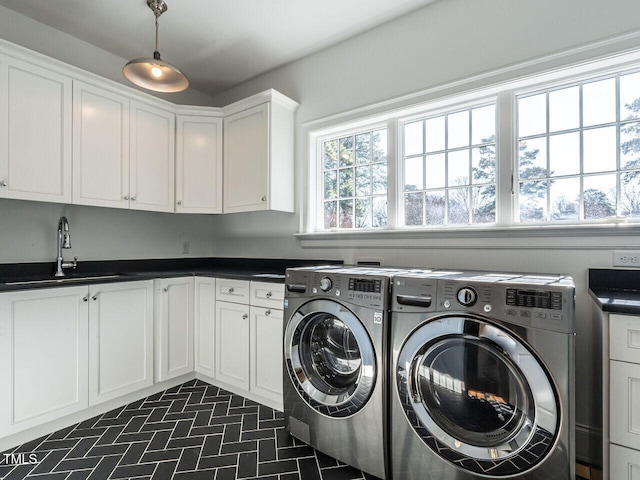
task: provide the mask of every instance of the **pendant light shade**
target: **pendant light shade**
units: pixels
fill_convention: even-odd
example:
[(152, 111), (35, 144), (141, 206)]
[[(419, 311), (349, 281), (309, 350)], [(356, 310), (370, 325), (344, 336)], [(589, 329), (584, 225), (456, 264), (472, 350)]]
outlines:
[(139, 86), (150, 90), (169, 93), (183, 91), (189, 86), (189, 82), (185, 75), (175, 66), (162, 60), (158, 48), (158, 18), (167, 10), (167, 6), (165, 2), (161, 0), (147, 0), (147, 4), (154, 13), (155, 17), (156, 36), (155, 39), (155, 50), (152, 58), (137, 58), (130, 61), (123, 67), (123, 75), (130, 81)]

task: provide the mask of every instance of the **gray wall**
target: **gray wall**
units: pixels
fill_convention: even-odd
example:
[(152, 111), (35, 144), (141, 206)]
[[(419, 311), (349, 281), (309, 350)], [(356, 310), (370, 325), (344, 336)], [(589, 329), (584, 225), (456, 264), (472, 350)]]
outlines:
[[(71, 222), (74, 246), (72, 253), (83, 259), (180, 257), (183, 239), (191, 241), (191, 255), (261, 257), (336, 258), (351, 262), (361, 258), (381, 258), (384, 264), (391, 265), (569, 273), (577, 284), (577, 392), (578, 458), (599, 463), (597, 430), (600, 426), (599, 321), (593, 314), (586, 284), (588, 267), (611, 267), (611, 251), (618, 248), (640, 248), (640, 237), (628, 229), (618, 229), (612, 234), (562, 232), (518, 235), (508, 231), (466, 237), (393, 235), (381, 238), (345, 238), (329, 241), (296, 237), (300, 223), (300, 215), (274, 212), (217, 216), (184, 216), (0, 200), (0, 262), (51, 260), (54, 256), (56, 218), (65, 213)], [(500, 69), (608, 39), (615, 39), (592, 50), (579, 50), (570, 57), (574, 60), (639, 45), (638, 37), (620, 37), (626, 34), (637, 33), (640, 4), (637, 0), (540, 0), (532, 3), (521, 0), (441, 0), (421, 10), (348, 41), (257, 78), (214, 98), (211, 102), (194, 91), (192, 98), (173, 97), (177, 103), (196, 103), (220, 106), (272, 87), (302, 103), (297, 113), (296, 161), (297, 205), (304, 208), (307, 165), (304, 130), (310, 121)], [(0, 7), (0, 37), (118, 81), (123, 60)], [(563, 64), (567, 59), (560, 54), (543, 63), (547, 67)], [(522, 74), (540, 67), (527, 64), (517, 71)]]

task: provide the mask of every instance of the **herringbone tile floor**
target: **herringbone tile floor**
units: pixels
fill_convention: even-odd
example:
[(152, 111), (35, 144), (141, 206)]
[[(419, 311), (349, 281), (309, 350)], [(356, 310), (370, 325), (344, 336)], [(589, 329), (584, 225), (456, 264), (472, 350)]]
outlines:
[(45, 480), (96, 480), (119, 479), (152, 480), (234, 480), (238, 479), (285, 480), (334, 480), (375, 479), (320, 453), (290, 437), (284, 427), (284, 421), (281, 413), (201, 381), (194, 380), (38, 439), (3, 453), (0, 457), (0, 480), (38, 479)]

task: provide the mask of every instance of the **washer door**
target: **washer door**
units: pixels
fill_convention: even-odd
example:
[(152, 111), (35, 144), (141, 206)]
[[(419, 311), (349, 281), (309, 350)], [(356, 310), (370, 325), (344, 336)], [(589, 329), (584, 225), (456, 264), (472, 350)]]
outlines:
[(399, 354), (396, 375), (396, 385), (402, 407), (409, 422), (420, 437), (436, 454), (467, 471), (493, 477), (515, 475), (534, 468), (550, 453), (557, 437), (560, 424), (560, 416), (558, 395), (541, 361), (516, 337), (507, 331), (481, 318), (468, 316), (454, 316), (435, 319), (419, 327), (408, 337)]
[(341, 304), (331, 300), (313, 300), (299, 307), (292, 316), (285, 331), (284, 356), (290, 379), (305, 402), (317, 411), (331, 417), (346, 417), (354, 414), (366, 403), (374, 388), (376, 376), (376, 361), (374, 348), (370, 338), (361, 322), (353, 312)]

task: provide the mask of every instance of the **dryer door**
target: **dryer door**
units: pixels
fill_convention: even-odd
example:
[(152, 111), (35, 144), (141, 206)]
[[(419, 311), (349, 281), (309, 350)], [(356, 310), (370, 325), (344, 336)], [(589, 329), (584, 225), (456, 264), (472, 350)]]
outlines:
[(346, 417), (354, 414), (366, 403), (374, 388), (376, 377), (376, 364), (375, 351), (371, 340), (364, 326), (353, 312), (341, 304), (332, 300), (312, 300), (298, 308), (290, 319), (285, 332), (285, 360), (290, 379), (305, 402), (317, 411), (331, 417)]
[(436, 454), (463, 469), (478, 474), (494, 477), (515, 475), (534, 468), (550, 453), (557, 437), (560, 424), (560, 411), (557, 391), (542, 363), (526, 345), (510, 332), (481, 318), (469, 316), (453, 316), (434, 319), (416, 329), (406, 340), (399, 354), (395, 380), (400, 401), (408, 421), (419, 436)]

